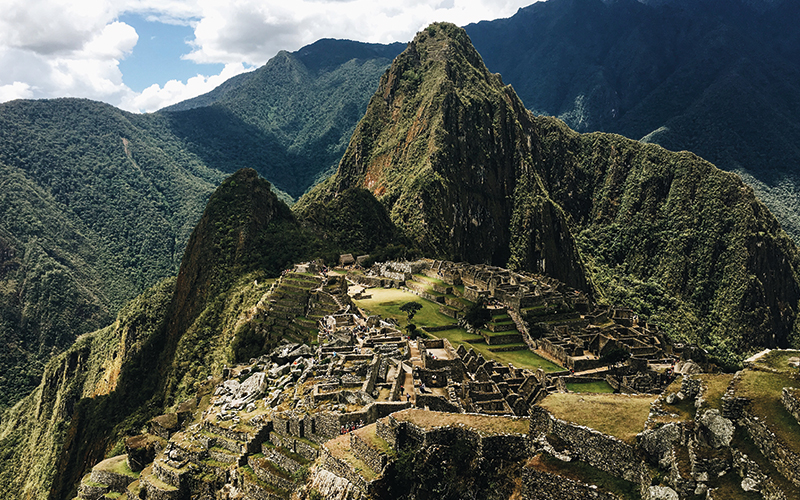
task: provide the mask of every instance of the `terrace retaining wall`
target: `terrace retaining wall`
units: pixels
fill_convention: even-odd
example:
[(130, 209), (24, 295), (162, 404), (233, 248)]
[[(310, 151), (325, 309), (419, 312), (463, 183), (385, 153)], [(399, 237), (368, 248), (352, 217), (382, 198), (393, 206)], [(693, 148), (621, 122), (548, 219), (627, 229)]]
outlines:
[(755, 443), (765, 457), (788, 479), (796, 485), (800, 486), (800, 470), (797, 466), (800, 462), (800, 456), (788, 448), (787, 444), (778, 439), (773, 432), (768, 429), (764, 422), (745, 410), (739, 423), (744, 426)]
[(793, 415), (796, 420), (800, 423), (800, 390), (795, 388), (790, 388), (783, 388), (781, 401), (788, 412)]
[(574, 481), (563, 476), (551, 474), (531, 467), (524, 467), (521, 474), (522, 478), (522, 499), (527, 500), (532, 500), (545, 498), (551, 500), (583, 500), (587, 499), (600, 500), (620, 500), (619, 496), (598, 490), (596, 486)]
[(567, 444), (572, 451), (573, 457), (597, 468), (605, 471), (613, 475), (638, 484), (644, 483), (647, 478), (647, 472), (641, 452), (632, 446), (616, 438), (587, 427), (577, 425), (556, 418), (544, 409), (534, 405), (530, 410), (531, 415), (530, 419), (531, 423), (529, 435), (532, 441), (537, 441), (539, 437), (552, 434)]

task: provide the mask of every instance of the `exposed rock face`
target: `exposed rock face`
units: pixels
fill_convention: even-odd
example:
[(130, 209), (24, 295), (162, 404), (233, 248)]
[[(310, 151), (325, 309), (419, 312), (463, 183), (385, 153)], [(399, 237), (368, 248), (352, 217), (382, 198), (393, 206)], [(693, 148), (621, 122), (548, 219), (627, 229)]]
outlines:
[(575, 288), (586, 289), (588, 283), (563, 211), (549, 198), (534, 167), (537, 155), (529, 132), (532, 118), (510, 87), (504, 86), (499, 76), (489, 73), (463, 30), (449, 24), (435, 24), (420, 33), (386, 73), (343, 158), (336, 176), (311, 198), (323, 203), (356, 189), (366, 189), (380, 201), (402, 234), (427, 253), (451, 259), (511, 266), (548, 273)]
[(647, 500), (679, 500), (679, 495), (672, 488), (663, 486), (650, 486), (647, 491)]
[[(775, 219), (737, 176), (723, 172), (689, 152), (675, 153), (610, 134), (577, 134), (558, 120), (529, 114), (511, 88), (487, 71), (463, 30), (447, 24), (434, 24), (419, 34), (384, 76), (334, 176), (298, 204), (298, 213), (309, 221), (323, 207), (355, 190), (368, 191), (379, 201), (402, 236), (429, 255), (477, 263), (481, 262), (548, 274), (573, 287), (591, 292), (589, 282), (611, 301), (644, 303), (644, 314), (657, 315), (675, 337), (685, 340), (709, 339), (704, 346), (721, 346), (717, 358), (733, 357), (753, 345), (786, 346), (800, 338), (795, 322), (800, 294), (800, 256)], [(587, 280), (585, 262), (591, 262), (591, 275)]]
[(649, 430), (642, 433), (637, 436), (637, 441), (639, 445), (649, 456), (654, 461), (663, 469), (668, 469), (674, 460), (673, 451), (673, 444), (683, 440), (683, 430), (681, 425), (677, 423), (669, 423), (653, 430)]
[(346, 479), (333, 474), (327, 470), (319, 468), (315, 471), (310, 484), (310, 487), (316, 490), (327, 500), (361, 500), (363, 496), (358, 488), (357, 488)]
[(709, 446), (717, 448), (729, 446), (735, 430), (733, 423), (729, 420), (721, 416), (719, 411), (715, 409), (711, 409), (704, 412), (698, 421), (701, 427), (701, 434), (705, 439)]

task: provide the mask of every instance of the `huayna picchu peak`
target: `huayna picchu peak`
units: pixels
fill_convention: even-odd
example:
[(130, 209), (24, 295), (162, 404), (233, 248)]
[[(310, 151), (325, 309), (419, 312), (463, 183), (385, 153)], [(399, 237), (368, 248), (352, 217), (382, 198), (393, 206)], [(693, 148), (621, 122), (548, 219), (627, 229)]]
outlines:
[[(534, 116), (501, 77), (488, 71), (463, 28), (439, 22), (421, 31), (385, 72), (335, 172), (289, 208), (255, 169), (238, 169), (216, 188), (188, 241), (176, 278), (166, 278), (121, 308), (113, 325), (84, 335), (46, 365), (38, 388), (1, 415), (0, 427), (0, 491), (3, 498), (184, 500), (195, 499), (242, 500), (497, 499), (661, 499), (796, 498), (800, 493), (800, 350), (800, 285), (798, 249), (743, 181), (688, 152), (677, 153), (610, 134), (577, 134), (556, 118)], [(118, 141), (131, 163), (148, 167), (148, 142)], [(231, 89), (208, 99), (228, 99)], [(175, 120), (184, 110), (158, 120)]]
[(533, 116), (499, 77), (488, 72), (461, 27), (439, 23), (423, 30), (387, 71), (355, 133), (335, 175), (300, 201), (295, 208), (301, 219), (315, 204), (324, 205), (352, 189), (368, 189), (381, 204), (401, 234), (428, 255), (544, 273), (610, 300), (626, 302), (658, 320), (675, 338), (717, 349), (720, 359), (745, 351), (750, 345), (785, 346), (797, 335), (795, 324), (800, 296), (798, 251), (774, 218), (737, 176), (723, 172), (690, 153), (675, 153), (610, 134), (576, 134), (557, 119)]

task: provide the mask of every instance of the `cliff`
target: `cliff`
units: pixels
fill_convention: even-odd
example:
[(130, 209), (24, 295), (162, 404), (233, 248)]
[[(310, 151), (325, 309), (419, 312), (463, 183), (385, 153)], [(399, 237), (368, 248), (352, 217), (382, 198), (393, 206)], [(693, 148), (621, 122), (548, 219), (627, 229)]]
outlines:
[(701, 343), (724, 363), (735, 363), (739, 355), (758, 345), (787, 346), (800, 341), (795, 324), (800, 296), (798, 251), (771, 214), (736, 175), (723, 172), (690, 152), (675, 153), (610, 134), (577, 134), (555, 118), (535, 117), (523, 107), (514, 90), (486, 69), (463, 29), (436, 23), (419, 33), (385, 74), (334, 176), (299, 201), (295, 210), (302, 220), (321, 228), (314, 214), (356, 189), (368, 191), (382, 205), (400, 235), (428, 255), (544, 273), (607, 301), (626, 305), (661, 323), (675, 340)]

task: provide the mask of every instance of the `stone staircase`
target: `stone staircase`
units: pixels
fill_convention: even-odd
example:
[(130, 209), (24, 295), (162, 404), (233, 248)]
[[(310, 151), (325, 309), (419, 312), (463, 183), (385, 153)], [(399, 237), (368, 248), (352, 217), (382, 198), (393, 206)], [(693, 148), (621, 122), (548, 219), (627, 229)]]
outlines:
[(185, 431), (173, 434), (166, 448), (139, 476), (140, 487), (145, 490), (146, 499), (181, 500), (211, 494), (237, 477), (236, 471), (248, 463), (248, 457), (260, 450), (260, 445), (266, 438), (271, 428), (271, 422), (265, 422), (257, 418), (231, 425), (228, 421), (205, 420), (202, 424), (195, 424)]

